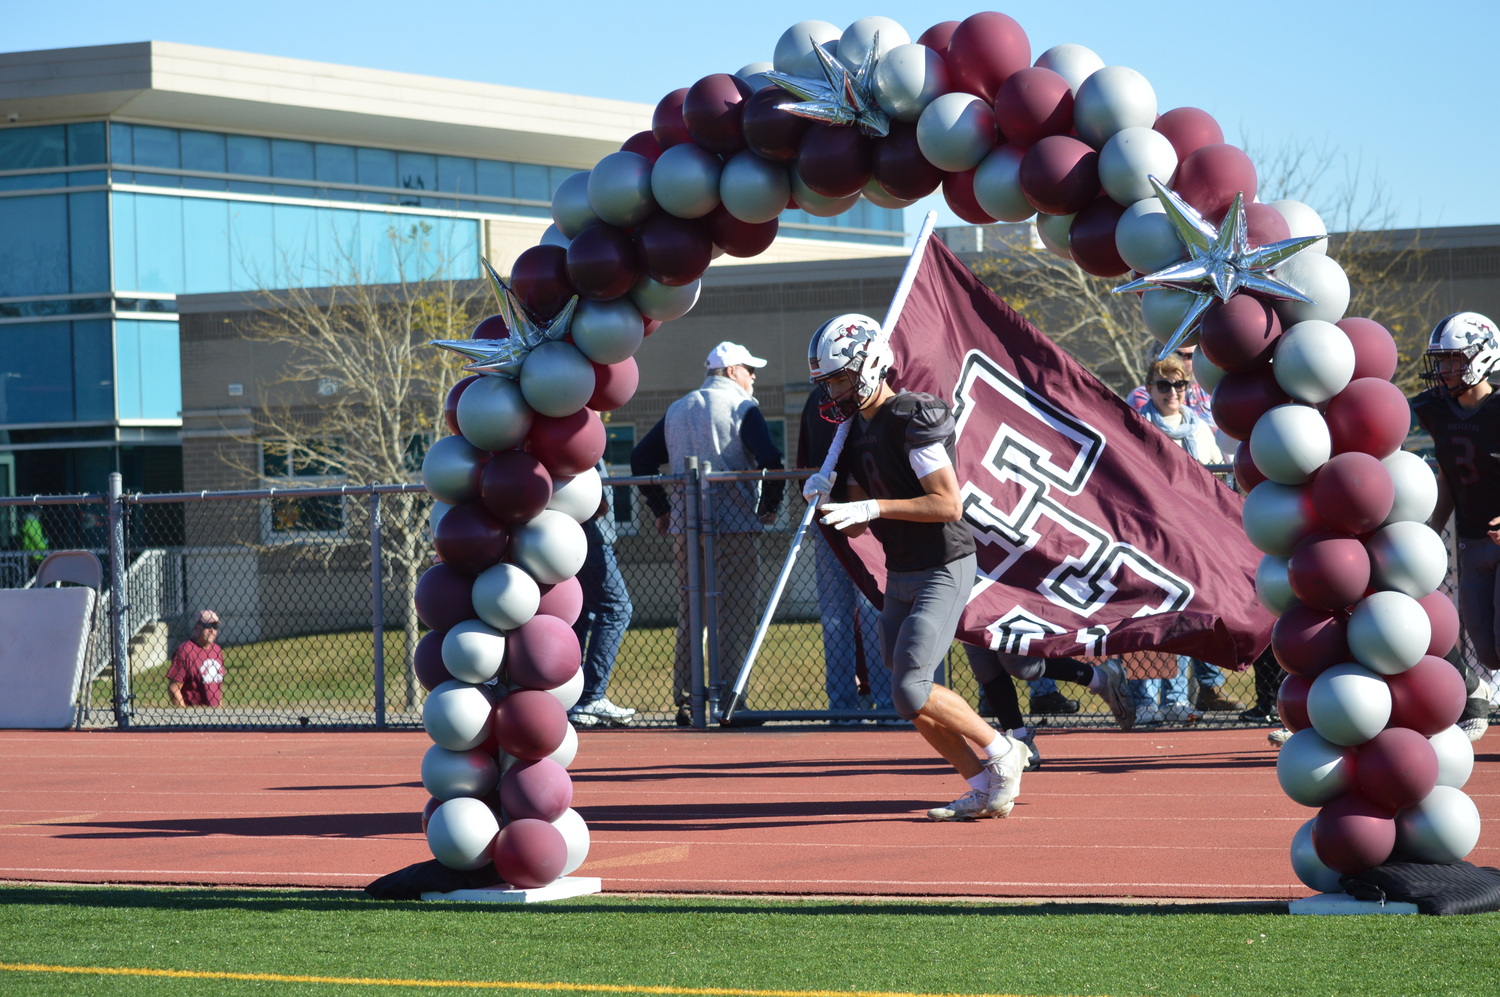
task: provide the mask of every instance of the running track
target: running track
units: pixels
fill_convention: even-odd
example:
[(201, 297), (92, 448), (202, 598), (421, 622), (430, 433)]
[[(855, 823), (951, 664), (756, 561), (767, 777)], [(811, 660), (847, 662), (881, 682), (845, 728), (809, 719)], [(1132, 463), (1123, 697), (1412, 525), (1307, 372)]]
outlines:
[[(1020, 800), (1011, 818), (963, 824), (932, 824), (922, 812), (965, 788), (907, 729), (584, 732), (574, 766), (575, 805), (592, 829), (591, 856), (578, 873), (601, 876), (607, 892), (727, 893), (837, 895), (1285, 900), (1309, 894), (1290, 872), (1286, 850), (1294, 830), (1313, 814), (1280, 793), (1264, 730), (1045, 733), (1045, 768), (1024, 778)], [(202, 884), (359, 888), (386, 872), (429, 858), (417, 816), (426, 798), (417, 773), (429, 741), (423, 733), (2, 732), (0, 743), (0, 880), (87, 883)], [(1488, 825), (1471, 862), (1500, 866), (1500, 735), (1479, 742), (1474, 775), (1466, 787)]]

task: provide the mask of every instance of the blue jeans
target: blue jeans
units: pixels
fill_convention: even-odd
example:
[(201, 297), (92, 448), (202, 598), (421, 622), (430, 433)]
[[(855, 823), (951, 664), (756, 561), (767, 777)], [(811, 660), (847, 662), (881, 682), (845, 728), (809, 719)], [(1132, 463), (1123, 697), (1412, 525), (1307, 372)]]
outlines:
[(1164, 679), (1157, 678), (1135, 679), (1128, 680), (1129, 691), (1137, 707), (1178, 704), (1185, 704), (1188, 700), (1188, 669), (1193, 659), (1180, 655), (1177, 659), (1177, 673), (1175, 677)]
[(583, 651), (582, 670), (584, 682), (579, 704), (590, 703), (605, 696), (618, 651), (631, 619), (633, 608), (612, 545), (603, 542), (596, 525), (589, 521), (583, 525), (588, 544), (586, 559), (577, 576), (583, 593), (583, 610), (574, 626)]
[(1200, 689), (1216, 688), (1223, 685), (1225, 681), (1225, 674), (1216, 667), (1196, 659), (1190, 659), (1193, 675)]
[(868, 599), (860, 592), (819, 531), (809, 539), (815, 550), (815, 564), (819, 608), (822, 621), (825, 665), (825, 685), (830, 710), (850, 711), (860, 709), (856, 678), (857, 654), (863, 653), (873, 704), (878, 709), (891, 709), (890, 675), (882, 661), (877, 623), (880, 616)]

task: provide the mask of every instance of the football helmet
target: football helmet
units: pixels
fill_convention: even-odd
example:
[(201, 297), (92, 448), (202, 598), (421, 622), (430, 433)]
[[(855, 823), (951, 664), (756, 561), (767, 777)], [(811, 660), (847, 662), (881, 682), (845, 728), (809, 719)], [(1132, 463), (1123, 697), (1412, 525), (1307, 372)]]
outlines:
[(810, 379), (821, 394), (819, 409), (823, 418), (834, 423), (846, 421), (877, 393), (893, 363), (894, 357), (881, 332), (880, 324), (868, 316), (853, 313), (837, 316), (822, 324), (812, 336), (809, 349)]
[[(1446, 386), (1451, 394), (1459, 394), (1484, 380), (1500, 362), (1500, 340), (1497, 335), (1495, 323), (1483, 315), (1472, 312), (1459, 312), (1444, 318), (1432, 330), (1424, 356), (1423, 378), (1431, 383)], [(1459, 383), (1453, 386), (1446, 385), (1442, 376), (1444, 369), (1451, 375), (1456, 367), (1459, 371)]]

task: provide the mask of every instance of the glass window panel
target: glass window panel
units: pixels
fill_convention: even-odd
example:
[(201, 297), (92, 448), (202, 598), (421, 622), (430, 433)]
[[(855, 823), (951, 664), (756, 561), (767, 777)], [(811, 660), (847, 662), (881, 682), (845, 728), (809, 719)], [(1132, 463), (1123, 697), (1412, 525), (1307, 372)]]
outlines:
[(109, 320), (86, 320), (71, 323), (72, 329), (74, 416), (79, 421), (114, 420), (114, 351)]
[(624, 425), (606, 424), (607, 441), (604, 459), (607, 465), (623, 466), (628, 467), (630, 462), (630, 453), (635, 444), (635, 426), (628, 424)]
[(272, 205), (250, 202), (233, 202), (230, 206), (230, 230), (231, 278), (233, 290), (251, 290), (281, 286), (275, 278), (278, 263)]
[(367, 259), (361, 243), (361, 212), (328, 208), (319, 208), (317, 212), (317, 229), (323, 254), (322, 267), (328, 274), (327, 283), (342, 284), (370, 283), (369, 275), (374, 265), (373, 260)]
[(436, 156), (416, 153), (397, 153), (397, 172), (400, 187), (410, 190), (431, 191), (437, 189)]
[(68, 195), (70, 258), (70, 288), (73, 293), (107, 292), (109, 288), (109, 266), (108, 253), (109, 239), (106, 194), (102, 191)]
[(181, 197), (138, 195), (136, 207), (136, 225), (137, 285), (133, 290), (170, 293), (180, 292), (184, 282), (184, 236)]
[(317, 180), (345, 184), (353, 184), (357, 182), (356, 149), (351, 146), (320, 143), (315, 146), (315, 171)]
[(118, 418), (123, 419), (133, 419), (141, 417), (141, 368), (139, 335), (141, 322), (134, 320), (120, 320), (115, 323), (115, 339)]
[(294, 286), (306, 287), (327, 286), (330, 282), (319, 253), (318, 209), (310, 206), (278, 204), (272, 206), (274, 223), (274, 258), (270, 260), (271, 270), (276, 275), (271, 287)]
[(137, 125), (133, 128), (134, 163), (139, 166), (151, 166), (169, 168), (180, 168), (181, 162), (178, 133), (176, 129), (163, 128), (151, 126)]
[(227, 291), (231, 289), (231, 273), (230, 256), (231, 240), (229, 226), (230, 202), (201, 198), (183, 199), (183, 217), (184, 231), (192, 234), (192, 251), (185, 256), (185, 284), (180, 290), (185, 293), (203, 293)]
[(111, 122), (109, 126), (110, 162), (121, 164), (130, 164), (134, 162), (133, 156), (132, 125)]
[(111, 202), (113, 217), (113, 238), (114, 262), (113, 283), (115, 288), (127, 291), (138, 290), (136, 246), (136, 195), (129, 193), (113, 193)]
[(105, 170), (88, 170), (67, 174), (67, 184), (71, 187), (102, 185), (106, 182), (107, 174)]
[(67, 194), (0, 198), (0, 233), (27, 233), (27, 239), (0, 238), (0, 297), (16, 297), (68, 293), (69, 276), (68, 253)]
[(462, 157), (440, 156), (437, 162), (438, 189), (448, 192), (473, 194), (476, 188), (475, 172), (475, 162), (471, 159)]
[(0, 177), (0, 191), (48, 189), (66, 187), (69, 175), (58, 173), (37, 173), (5, 177)]
[(157, 321), (143, 321), (139, 322), (138, 339), (140, 353), (140, 417), (152, 419), (177, 419), (181, 408), (181, 375), (179, 349), (179, 328), (177, 322)]
[(276, 139), (271, 141), (271, 155), (272, 175), (281, 178), (314, 180), (314, 157), (312, 143), (290, 140)]
[(54, 125), (0, 130), (0, 170), (35, 169), (60, 167), (66, 165), (66, 145), (64, 125)]
[(549, 181), (549, 191), (546, 200), (550, 201), (560, 185), (576, 171), (570, 167), (548, 167)]
[(5, 376), (0, 379), (0, 423), (68, 422), (74, 419), (71, 335), (67, 321), (0, 326), (0, 356), (6, 357)]
[(487, 196), (500, 197), (514, 197), (514, 182), (512, 164), (498, 161), (481, 160), (476, 163), (476, 193)]
[(87, 122), (67, 125), (67, 161), (70, 166), (102, 164), (107, 162), (105, 134), (105, 124), (101, 122)]
[(398, 187), (396, 154), (392, 151), (379, 149), (359, 148), (357, 152), (357, 180), (360, 185), (392, 188)]
[(230, 135), (225, 137), (229, 173), (253, 176), (271, 176), (270, 143), (268, 139), (252, 136)]
[(217, 133), (194, 131), (182, 131), (181, 136), (182, 169), (219, 173), (226, 172), (227, 158), (225, 136)]
[(529, 200), (544, 201), (550, 203), (552, 190), (548, 167), (531, 164), (514, 164), (515, 197)]

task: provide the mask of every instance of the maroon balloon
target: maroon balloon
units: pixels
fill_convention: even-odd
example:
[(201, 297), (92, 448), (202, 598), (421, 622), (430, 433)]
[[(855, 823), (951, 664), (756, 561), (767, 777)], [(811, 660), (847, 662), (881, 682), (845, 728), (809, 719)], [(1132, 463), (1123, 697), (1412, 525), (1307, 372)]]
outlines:
[(533, 819), (522, 819), (511, 822), (501, 829), (493, 844), (492, 857), (496, 872), (511, 886), (522, 889), (533, 889), (548, 885), (561, 876), (567, 862), (567, 844), (561, 832), (551, 823)]
[(596, 412), (584, 407), (571, 415), (556, 418), (540, 415), (535, 416), (526, 444), (528, 451), (540, 461), (554, 478), (574, 476), (594, 467), (604, 452), (607, 440), (604, 424)]
[(1453, 600), (1445, 593), (1439, 590), (1430, 593), (1418, 599), (1429, 619), (1431, 627), (1431, 634), (1427, 654), (1439, 657), (1447, 655), (1457, 643), (1460, 629), (1460, 618)]
[(1313, 679), (1294, 674), (1286, 674), (1279, 688), (1277, 698), (1277, 714), (1283, 725), (1294, 732), (1310, 728), (1312, 724), (1307, 709), (1307, 701)]
[(471, 339), (503, 339), (509, 337), (509, 329), (502, 315), (495, 314), (487, 317), (479, 322), (475, 327), (471, 335)]
[(456, 412), (459, 399), (466, 388), (482, 375), (468, 375), (455, 383), (450, 389), (445, 399), (444, 408), (444, 418), (450, 432), (455, 435), (460, 435), (461, 431), (458, 426)]
[(536, 245), (522, 252), (513, 265), (510, 280), (511, 289), (532, 317), (539, 321), (546, 321), (556, 316), (575, 292), (567, 276), (567, 250), (560, 246), (550, 245)]
[(860, 191), (872, 175), (873, 142), (857, 128), (814, 123), (805, 133), (800, 144), (795, 169), (805, 184), (816, 193), (833, 198), (847, 197)]
[(1256, 196), (1258, 182), (1255, 168), (1248, 155), (1235, 146), (1221, 143), (1199, 148), (1181, 161), (1174, 177), (1173, 187), (1180, 196), (1210, 221), (1218, 222), (1226, 215), (1236, 193), (1242, 193), (1244, 203), (1250, 203)]
[(1244, 373), (1254, 370), (1269, 361), (1282, 331), (1280, 321), (1269, 303), (1251, 294), (1237, 293), (1226, 301), (1215, 299), (1201, 317), (1199, 345), (1209, 360), (1220, 369), (1233, 373)]
[(1028, 147), (1045, 136), (1068, 134), (1073, 126), (1073, 95), (1067, 80), (1054, 71), (1039, 67), (1028, 67), (1012, 74), (1000, 87), (994, 102), (996, 121), (1007, 141)]
[(789, 162), (795, 158), (804, 135), (812, 124), (812, 120), (783, 109), (779, 105), (797, 102), (797, 98), (778, 86), (772, 85), (756, 91), (744, 104), (741, 123), (744, 140), (749, 149), (764, 158), (780, 162)]
[(582, 611), (583, 601), (582, 586), (575, 575), (557, 583), (548, 585), (539, 585), (540, 597), (537, 614), (560, 618), (571, 626), (578, 620)]
[(568, 725), (566, 710), (550, 692), (531, 689), (522, 689), (510, 693), (496, 705), (494, 714), (497, 741), (506, 753), (523, 760), (534, 760), (548, 756), (563, 743)]
[(924, 31), (917, 39), (917, 43), (932, 49), (945, 58), (953, 34), (961, 22), (953, 19), (935, 24)]
[(632, 152), (645, 158), (653, 164), (658, 158), (663, 150), (652, 131), (642, 131), (634, 134), (622, 144), (620, 151)]
[(1391, 694), (1392, 710), (1388, 725), (1411, 728), (1426, 736), (1431, 736), (1456, 724), (1463, 712), (1467, 695), (1464, 679), (1455, 667), (1443, 658), (1427, 654), (1411, 668), (1398, 674), (1385, 677)]
[(552, 477), (538, 458), (519, 449), (496, 453), (486, 465), (481, 481), (481, 500), (487, 510), (503, 524), (513, 525), (529, 521), (544, 509), (551, 498), (553, 487)]
[(1411, 422), (1410, 407), (1400, 389), (1388, 381), (1371, 377), (1354, 380), (1328, 402), (1324, 416), (1329, 429), (1334, 454), (1357, 451), (1383, 458), (1398, 450), (1407, 437)]
[(978, 203), (974, 191), (974, 182), (975, 168), (964, 172), (946, 174), (942, 182), (944, 199), (952, 211), (963, 220), (973, 225), (988, 225), (998, 220), (988, 214)]
[(1077, 212), (1097, 197), (1101, 190), (1098, 174), (1098, 153), (1085, 143), (1071, 136), (1053, 135), (1041, 139), (1024, 153), (1019, 170), (1020, 187), (1028, 202), (1040, 212), (1053, 215), (1064, 215)]
[(424, 836), (427, 831), (431, 816), (441, 804), (443, 801), (430, 797), (425, 805), (421, 814), (421, 825)]
[(745, 101), (755, 92), (747, 82), (732, 74), (716, 73), (702, 78), (689, 88), (682, 105), (682, 118), (690, 135), (697, 144), (715, 154), (730, 155), (744, 148), (746, 143), (742, 128), (742, 119)]
[(1323, 610), (1295, 600), (1276, 621), (1272, 634), (1272, 647), (1276, 659), (1286, 671), (1311, 678), (1335, 664), (1351, 660), (1347, 640), (1347, 613)]
[(943, 181), (944, 172), (925, 158), (918, 146), (915, 123), (893, 121), (888, 136), (876, 143), (872, 158), (872, 171), (875, 178), (886, 192), (895, 197), (907, 200), (916, 200), (933, 193)]
[(658, 210), (635, 231), (634, 236), (642, 271), (656, 281), (671, 286), (686, 285), (702, 276), (711, 261), (713, 245), (706, 222), (701, 219), (683, 219)]
[(683, 105), (689, 88), (679, 88), (664, 96), (653, 111), (651, 132), (661, 150), (692, 140), (683, 118)]
[(774, 241), (779, 229), (779, 220), (774, 218), (764, 223), (750, 223), (742, 221), (731, 214), (720, 204), (706, 218), (712, 242), (730, 256), (741, 258), (753, 257), (765, 251)]
[(1303, 603), (1322, 610), (1343, 610), (1361, 599), (1369, 585), (1371, 570), (1369, 554), (1364, 545), (1355, 537), (1317, 531), (1299, 542), (1288, 560), (1288, 578), (1293, 594)]
[(1394, 812), (1420, 803), (1435, 787), (1438, 776), (1438, 758), (1435, 750), (1425, 736), (1410, 728), (1388, 727), (1356, 749), (1354, 770), (1356, 792), (1376, 804)]
[(415, 607), (420, 621), (434, 631), (446, 631), (463, 622), (477, 617), (472, 602), (473, 578), (463, 574), (445, 563), (439, 563), (427, 569), (418, 581), (414, 597)]
[(1318, 858), (1329, 868), (1345, 875), (1354, 875), (1379, 866), (1389, 858), (1394, 848), (1396, 837), (1396, 825), (1391, 811), (1357, 794), (1350, 794), (1336, 799), (1323, 807), (1313, 821), (1311, 835), (1313, 846)]
[(1290, 228), (1284, 216), (1277, 210), (1269, 205), (1256, 202), (1245, 204), (1248, 242), (1251, 247), (1264, 246), (1290, 238)]
[(613, 225), (600, 222), (590, 225), (572, 239), (566, 250), (566, 265), (569, 281), (581, 297), (592, 299), (614, 299), (628, 293), (639, 277), (639, 263), (635, 245), (629, 233)]
[(466, 575), (475, 576), (503, 559), (508, 548), (509, 534), (505, 524), (480, 503), (465, 503), (449, 509), (439, 521), (435, 531), (434, 544), (438, 554), (446, 564)]
[(582, 661), (579, 641), (570, 624), (561, 618), (538, 614), (520, 627), (508, 633), (505, 653), (506, 675), (510, 684), (526, 688), (548, 690), (566, 684), (577, 672)]
[(992, 11), (974, 14), (961, 22), (951, 34), (945, 58), (949, 72), (951, 90), (976, 95), (993, 104), (1000, 86), (1013, 74), (1031, 65), (1031, 52), (1029, 39), (1017, 21), (1004, 14)]
[(499, 794), (503, 809), (510, 819), (533, 819), (550, 822), (562, 816), (571, 805), (573, 798), (573, 786), (567, 770), (555, 760), (544, 758), (535, 761), (517, 763), (507, 770), (500, 781)]
[(1176, 153), (1179, 163), (1204, 146), (1224, 143), (1224, 135), (1222, 129), (1211, 115), (1197, 107), (1185, 106), (1172, 109), (1160, 115), (1154, 125), (1154, 129), (1169, 139)]
[(1289, 403), (1291, 399), (1278, 385), (1269, 367), (1246, 373), (1225, 375), (1212, 393), (1212, 413), (1219, 429), (1232, 438), (1243, 442), (1249, 439), (1255, 423), (1266, 411), (1277, 405)]
[(1335, 323), (1349, 338), (1355, 353), (1355, 367), (1351, 380), (1370, 377), (1389, 381), (1395, 374), (1399, 361), (1396, 343), (1388, 330), (1382, 325), (1369, 318), (1357, 317), (1347, 317)]
[(1087, 273), (1100, 277), (1117, 277), (1129, 272), (1130, 268), (1120, 257), (1115, 241), (1116, 227), (1126, 208), (1107, 195), (1095, 199), (1077, 213), (1069, 230), (1069, 249), (1075, 263)]
[(1319, 518), (1329, 529), (1352, 535), (1368, 533), (1378, 527), (1390, 513), (1395, 497), (1394, 484), (1389, 473), (1379, 460), (1369, 454), (1351, 452), (1336, 455), (1317, 470), (1310, 486), (1311, 497)]
[(1236, 447), (1232, 462), (1233, 472), (1237, 486), (1241, 492), (1247, 493), (1256, 486), (1267, 479), (1254, 463), (1248, 442), (1242, 442)]
[(413, 654), (413, 668), (415, 676), (424, 689), (429, 692), (442, 683), (455, 679), (447, 669), (442, 658), (442, 643), (447, 631), (430, 630), (419, 639)]
[(611, 365), (594, 364), (595, 389), (586, 407), (595, 411), (611, 411), (622, 406), (632, 398), (639, 385), (639, 372), (635, 359), (631, 357)]

